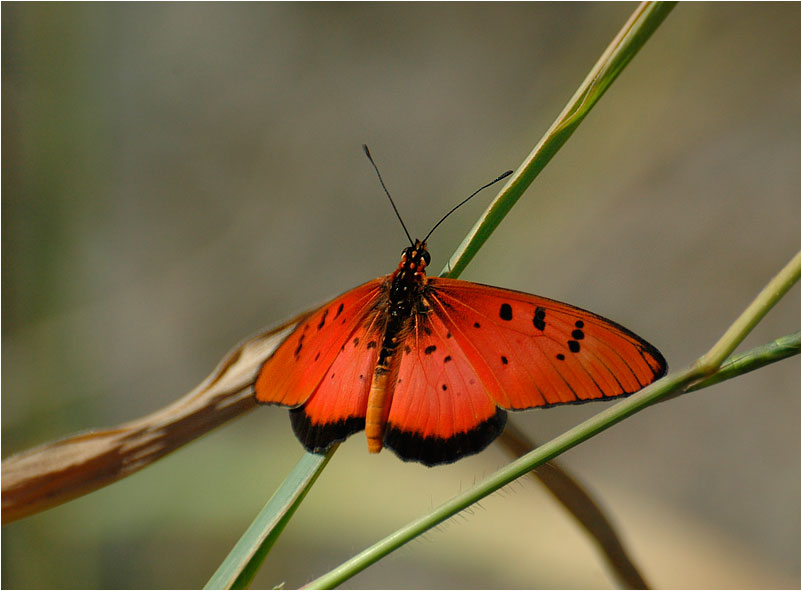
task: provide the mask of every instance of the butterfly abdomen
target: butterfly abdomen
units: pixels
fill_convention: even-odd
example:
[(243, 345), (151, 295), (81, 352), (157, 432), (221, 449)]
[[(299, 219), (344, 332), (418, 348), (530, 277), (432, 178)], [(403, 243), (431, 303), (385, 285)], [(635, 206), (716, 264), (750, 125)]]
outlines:
[(369, 451), (377, 454), (383, 447), (384, 433), (398, 370), (397, 356), (399, 343), (403, 342), (409, 330), (426, 281), (425, 268), (429, 261), (429, 256), (424, 244), (417, 242), (415, 246), (403, 250), (401, 263), (391, 277), (388, 308), (388, 321), (384, 331), (382, 345), (374, 372), (368, 398), (365, 427)]

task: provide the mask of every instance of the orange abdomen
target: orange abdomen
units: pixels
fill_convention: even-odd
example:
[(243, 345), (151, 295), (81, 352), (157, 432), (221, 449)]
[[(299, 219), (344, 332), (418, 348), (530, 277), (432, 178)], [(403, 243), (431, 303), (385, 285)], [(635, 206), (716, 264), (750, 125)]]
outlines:
[(378, 366), (374, 373), (368, 397), (365, 424), (365, 431), (368, 443), (369, 453), (377, 453), (381, 451), (383, 444), (384, 432), (392, 396), (388, 394), (387, 388), (389, 373), (385, 367)]

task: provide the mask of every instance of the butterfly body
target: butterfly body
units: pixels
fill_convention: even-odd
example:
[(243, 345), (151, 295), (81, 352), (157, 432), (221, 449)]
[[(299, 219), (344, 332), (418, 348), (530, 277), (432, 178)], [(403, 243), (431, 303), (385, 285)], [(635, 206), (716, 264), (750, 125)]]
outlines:
[(629, 395), (664, 375), (667, 364), (657, 349), (626, 329), (591, 312), (539, 296), (454, 279), (426, 277), (425, 270), (430, 261), (425, 242), (417, 241), (404, 249), (399, 267), (391, 274), (363, 284), (325, 304), (305, 318), (262, 366), (254, 386), (258, 402), (289, 406), (293, 429), (307, 450), (318, 453), (364, 428), (371, 453), (389, 446), (401, 459), (432, 465), (448, 463), (482, 450), (503, 431), (507, 410), (519, 410)]
[(428, 312), (422, 296), (427, 280), (425, 269), (430, 260), (430, 256), (423, 243), (417, 240), (415, 245), (404, 249), (401, 261), (397, 269), (389, 278), (389, 290), (386, 305), (386, 324), (384, 328), (382, 341), (368, 396), (365, 428), (369, 452), (378, 453), (382, 449), (385, 426), (392, 397), (392, 390), (397, 378), (398, 369), (397, 356), (399, 344), (405, 341), (413, 325), (413, 318), (418, 315), (424, 315)]

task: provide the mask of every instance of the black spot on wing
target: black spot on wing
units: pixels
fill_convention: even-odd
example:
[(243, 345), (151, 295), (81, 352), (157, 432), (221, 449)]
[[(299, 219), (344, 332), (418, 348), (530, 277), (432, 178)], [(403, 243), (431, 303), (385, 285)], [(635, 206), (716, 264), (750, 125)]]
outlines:
[(546, 312), (543, 307), (538, 306), (535, 310), (533, 317), (533, 324), (536, 329), (540, 331), (544, 331), (546, 327), (545, 318)]
[(578, 353), (580, 350), (580, 346), (578, 342), (574, 340), (569, 340), (567, 343), (569, 350), (573, 353)]
[(431, 346), (426, 347), (424, 351), (425, 354), (429, 355), (436, 351), (437, 347), (434, 345), (429, 345)]
[(319, 330), (321, 330), (325, 324), (326, 318), (328, 314), (329, 310), (327, 308), (323, 313), (321, 320), (317, 328)]
[(302, 333), (299, 339), (298, 344), (294, 352), (294, 357), (298, 358), (303, 347), (303, 342), (305, 337), (305, 333)]
[(507, 303), (503, 303), (500, 308), (499, 317), (503, 320), (507, 321), (511, 321), (513, 317), (512, 307)]

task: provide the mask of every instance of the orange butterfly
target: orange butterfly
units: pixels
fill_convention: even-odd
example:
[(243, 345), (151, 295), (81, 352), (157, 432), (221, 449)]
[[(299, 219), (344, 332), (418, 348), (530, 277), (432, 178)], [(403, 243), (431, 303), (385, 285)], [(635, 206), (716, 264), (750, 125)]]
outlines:
[[(352, 289), (309, 314), (263, 364), (254, 387), (258, 402), (288, 406), (294, 431), (306, 449), (318, 454), (364, 428), (370, 453), (389, 447), (404, 461), (417, 461), (429, 466), (452, 462), (482, 450), (502, 432), (506, 422), (506, 410), (520, 410), (624, 396), (635, 392), (666, 374), (667, 362), (656, 348), (618, 324), (580, 308), (535, 295), (459, 280), (425, 276), (430, 257), (425, 240), (410, 241), (395, 272)], [(508, 176), (509, 171), (482, 189)]]

